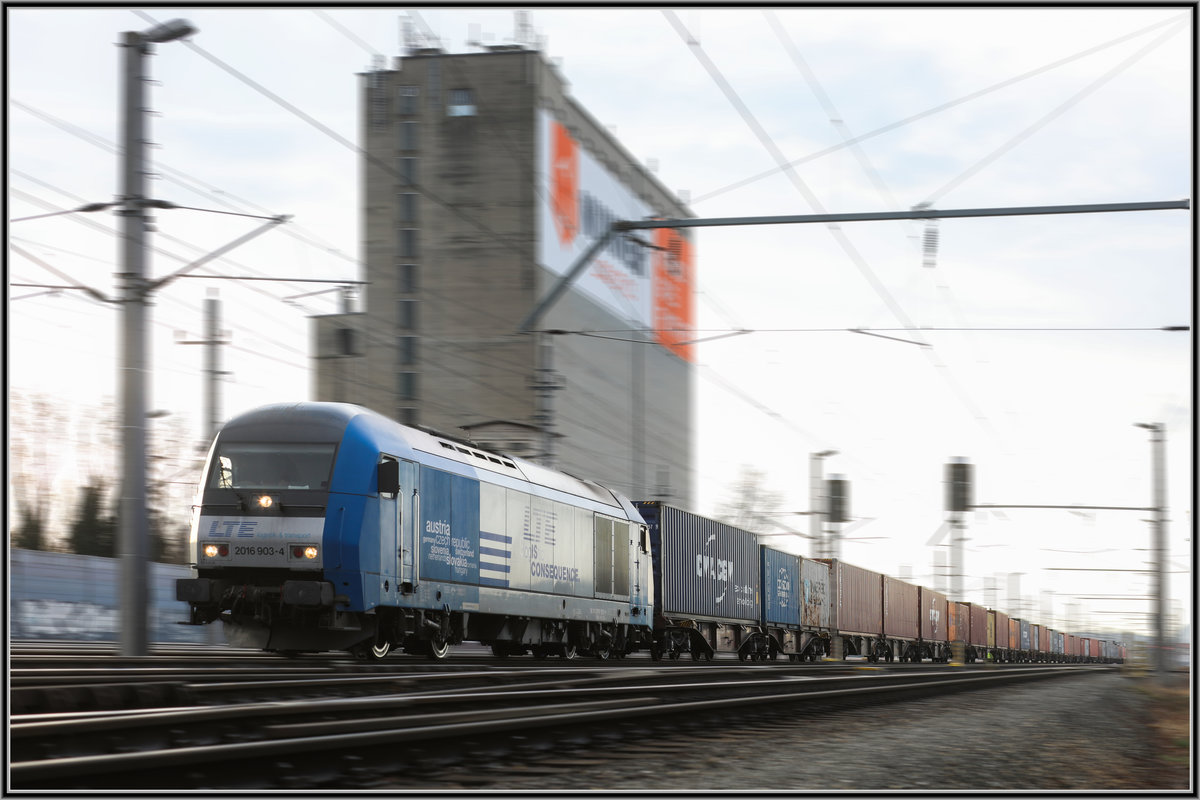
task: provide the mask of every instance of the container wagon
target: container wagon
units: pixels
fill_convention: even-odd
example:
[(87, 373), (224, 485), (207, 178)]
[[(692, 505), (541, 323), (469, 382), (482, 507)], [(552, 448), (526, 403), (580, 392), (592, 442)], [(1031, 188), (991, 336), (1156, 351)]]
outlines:
[(919, 587), (921, 608), (921, 636), (920, 640), (921, 658), (928, 658), (936, 662), (944, 662), (950, 659), (949, 640), (949, 620), (948, 601), (945, 595), (923, 587)]
[(881, 574), (834, 559), (829, 560), (819, 559), (830, 565), (834, 588), (832, 657), (838, 659), (853, 656), (861, 656), (873, 661), (887, 657), (889, 652), (883, 631), (883, 578)]
[(769, 644), (769, 658), (774, 659), (779, 652), (788, 655), (790, 660), (795, 661), (800, 650), (801, 605), (800, 600), (801, 583), (800, 570), (800, 557), (765, 545), (760, 547), (761, 561), (761, 619)]
[(756, 534), (655, 501), (639, 501), (634, 504), (648, 526), (652, 557), (655, 606), (651, 657), (677, 659), (686, 651), (695, 659), (711, 659), (719, 652), (736, 653), (741, 660), (769, 658), (770, 641), (760, 622), (761, 556)]
[(968, 661), (987, 660), (988, 648), (987, 611), (986, 607), (975, 604), (968, 604), (969, 623), (970, 625), (967, 640), (966, 657)]
[(920, 661), (921, 608), (919, 587), (885, 575), (883, 581), (883, 627), (886, 651), (885, 660), (890, 662), (897, 658), (901, 661)]
[(995, 633), (991, 658), (995, 662), (1005, 662), (1009, 660), (1010, 654), (1010, 620), (1008, 615), (998, 610), (993, 612)]
[(799, 659), (814, 661), (831, 654), (834, 592), (830, 565), (822, 561), (801, 557), (801, 605), (800, 610), (801, 622)]

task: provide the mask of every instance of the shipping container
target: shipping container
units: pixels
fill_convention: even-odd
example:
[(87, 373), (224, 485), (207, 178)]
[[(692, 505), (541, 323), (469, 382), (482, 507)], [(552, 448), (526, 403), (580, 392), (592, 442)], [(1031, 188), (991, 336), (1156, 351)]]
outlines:
[(987, 609), (983, 605), (969, 604), (970, 626), (967, 641), (978, 649), (986, 648), (988, 644), (987, 629)]
[(967, 643), (970, 633), (970, 604), (952, 601), (949, 604), (950, 616), (949, 637), (951, 641)]
[(996, 631), (996, 648), (1003, 651), (1010, 649), (1010, 620), (1007, 614), (999, 611), (995, 611)]
[(989, 609), (986, 614), (987, 622), (987, 646), (990, 651), (995, 651), (997, 639), (996, 632), (996, 612)]
[(834, 579), (833, 626), (840, 634), (854, 633), (878, 636), (883, 634), (883, 575), (846, 563), (838, 559), (829, 561)]
[(1010, 617), (1009, 622), (1009, 646), (1011, 651), (1020, 651), (1021, 633), (1020, 635), (1021, 621), (1017, 618)]
[(1052, 642), (1051, 629), (1045, 626), (1041, 626), (1039, 632), (1039, 651), (1046, 653), (1053, 653)]
[(655, 596), (659, 614), (684, 616), (715, 621), (753, 624), (757, 622), (761, 594), (759, 545), (755, 534), (738, 528), (660, 503), (651, 501), (634, 503), (650, 529), (654, 567)]
[(800, 625), (800, 557), (766, 546), (761, 546), (762, 566), (762, 616), (766, 624), (798, 629)]
[(917, 640), (921, 632), (919, 587), (885, 575), (883, 608), (885, 636), (906, 640)]
[(801, 625), (803, 629), (828, 631), (832, 628), (834, 591), (831, 582), (830, 563), (806, 558), (801, 558), (802, 603), (801, 608)]
[(920, 586), (921, 604), (921, 639), (930, 642), (948, 642), (949, 620), (948, 602), (945, 595)]
[(1020, 630), (1019, 638), (1020, 644), (1019, 649), (1027, 653), (1032, 651), (1031, 628), (1031, 624), (1025, 620), (1019, 620)]

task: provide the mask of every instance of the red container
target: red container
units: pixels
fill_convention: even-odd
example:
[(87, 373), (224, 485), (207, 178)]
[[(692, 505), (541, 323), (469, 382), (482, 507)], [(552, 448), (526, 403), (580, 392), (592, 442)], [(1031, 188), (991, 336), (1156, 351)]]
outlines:
[(995, 647), (1002, 649), (1008, 649), (1011, 647), (1010, 642), (1010, 623), (1008, 615), (1003, 612), (995, 611), (995, 624), (996, 638)]
[(978, 647), (987, 647), (988, 643), (987, 636), (987, 611), (986, 607), (975, 604), (970, 604), (969, 608), (970, 622), (969, 636), (967, 640), (971, 645)]
[(1009, 634), (1010, 650), (1021, 650), (1020, 623), (1020, 619), (1009, 618)]
[(914, 640), (921, 636), (920, 592), (919, 587), (891, 577), (885, 576), (883, 580), (884, 590), (883, 611), (885, 636)]
[(921, 607), (920, 634), (922, 639), (933, 642), (948, 642), (949, 620), (948, 602), (945, 595), (923, 587), (919, 587)]
[(835, 586), (834, 613), (834, 628), (841, 633), (859, 633), (877, 636), (883, 633), (883, 575), (834, 559), (830, 563)]

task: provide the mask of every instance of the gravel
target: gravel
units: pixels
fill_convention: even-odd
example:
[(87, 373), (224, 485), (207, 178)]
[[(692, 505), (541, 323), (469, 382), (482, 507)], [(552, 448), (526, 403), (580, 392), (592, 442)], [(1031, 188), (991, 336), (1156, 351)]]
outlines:
[[(827, 713), (820, 716), (766, 721), (756, 730), (736, 729), (683, 733), (622, 745), (626, 758), (619, 770), (602, 760), (593, 767), (582, 761), (554, 777), (512, 772), (491, 782), (488, 789), (562, 791), (583, 787), (605, 790), (700, 790), (771, 791), (905, 790), (1078, 791), (1172, 789), (1190, 789), (1187, 766), (1164, 770), (1148, 726), (1148, 706), (1135, 681), (1113, 670), (899, 703)], [(560, 750), (537, 759), (548, 767), (557, 760), (580, 756)]]

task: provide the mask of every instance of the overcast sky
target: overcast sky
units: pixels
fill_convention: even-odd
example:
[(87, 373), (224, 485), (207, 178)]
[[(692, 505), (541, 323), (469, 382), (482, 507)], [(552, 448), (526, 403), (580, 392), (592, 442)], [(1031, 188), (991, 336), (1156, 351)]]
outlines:
[[(824, 469), (849, 477), (856, 524), (842, 550), (847, 561), (933, 586), (936, 548), (927, 545), (942, 523), (942, 464), (958, 455), (976, 464), (978, 503), (1150, 506), (1151, 448), (1141, 421), (1167, 424), (1173, 612), (1190, 621), (1193, 334), (1154, 329), (1193, 322), (1192, 212), (1174, 211), (942, 220), (934, 265), (925, 266), (922, 222), (886, 222), (701, 229), (695, 235), (699, 279), (698, 326), (704, 332), (753, 331), (697, 346), (697, 510), (709, 514), (725, 501), (742, 464), (761, 469), (786, 510), (808, 510), (809, 453), (835, 448)], [(531, 9), (532, 38), (559, 66), (577, 100), (702, 217), (898, 210), (924, 203), (943, 209), (1190, 200), (1193, 174), (1191, 8), (677, 9)], [(200, 29), (191, 42), (159, 45), (150, 66), (155, 197), (195, 208), (295, 216), (211, 267), (215, 274), (356, 280), (359, 241), (357, 137), (358, 72), (401, 54), (403, 9), (149, 9), (154, 20), (183, 17)], [(127, 9), (27, 9), (6, 7), (10, 220), (112, 199), (118, 194), (120, 34), (151, 27), (147, 17)], [(1074, 629), (1145, 629), (1149, 580), (1147, 569), (1150, 529), (1145, 512), (1012, 511), (971, 515), (966, 557), (967, 598)], [(180, 279), (159, 292), (153, 311), (152, 406), (201, 425), (203, 349), (174, 342), (200, 337), (205, 292), (218, 289), (232, 343), (225, 350), (224, 415), (270, 402), (311, 398), (309, 315), (336, 311), (334, 294), (295, 298), (326, 286)], [(48, 392), (68, 404), (115, 398), (117, 311), (80, 293), (10, 287), (7, 319), (9, 391)], [(114, 295), (117, 248), (111, 212), (14, 222), (9, 241), (75, 281)], [(159, 277), (257, 227), (252, 218), (185, 210), (158, 212), (151, 271)], [(421, 9), (411, 21), (451, 52), (514, 41), (516, 15), (509, 9)], [(9, 283), (62, 284), (63, 278), (10, 249)], [(775, 543), (813, 555), (809, 541), (780, 537)], [(1023, 608), (1009, 597), (1017, 572)], [(806, 516), (780, 522), (807, 532)], [(291, 104), (284, 109), (251, 83)]]

